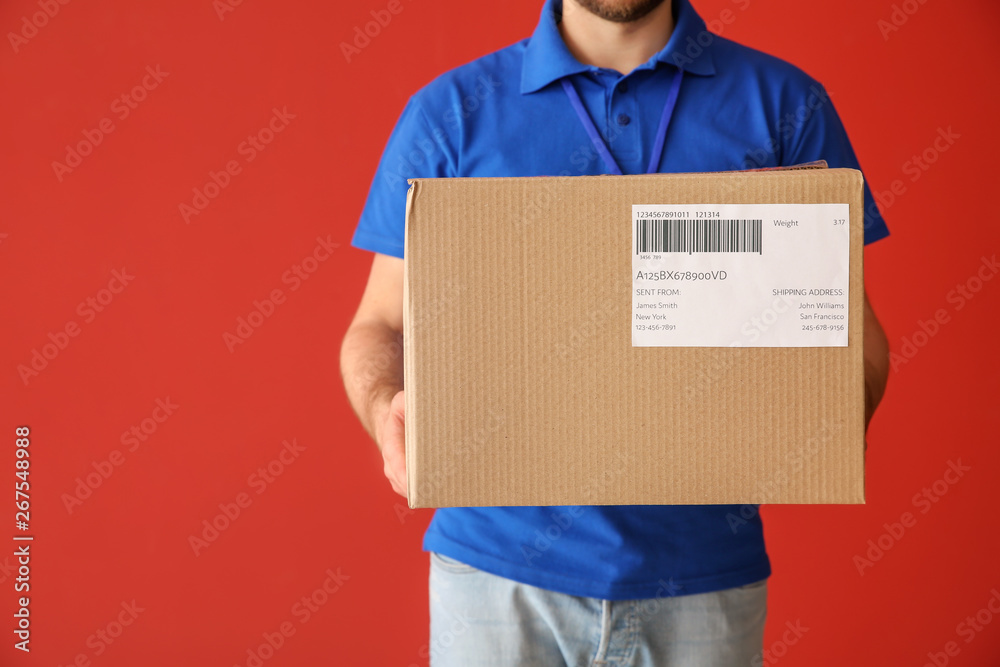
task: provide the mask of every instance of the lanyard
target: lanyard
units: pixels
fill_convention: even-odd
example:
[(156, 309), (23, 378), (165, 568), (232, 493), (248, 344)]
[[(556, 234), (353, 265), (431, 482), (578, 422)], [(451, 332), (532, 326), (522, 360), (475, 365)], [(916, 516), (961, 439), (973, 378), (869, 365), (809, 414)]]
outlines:
[[(585, 130), (597, 151), (604, 161), (610, 173), (616, 175), (622, 175), (622, 172), (599, 133), (583, 104), (578, 93), (568, 77), (564, 77), (561, 82), (566, 93)], [(657, 173), (665, 142), (665, 138), (677, 98), (683, 73), (683, 69), (678, 69), (672, 81), (667, 100), (664, 106), (654, 142), (654, 148), (646, 173)]]

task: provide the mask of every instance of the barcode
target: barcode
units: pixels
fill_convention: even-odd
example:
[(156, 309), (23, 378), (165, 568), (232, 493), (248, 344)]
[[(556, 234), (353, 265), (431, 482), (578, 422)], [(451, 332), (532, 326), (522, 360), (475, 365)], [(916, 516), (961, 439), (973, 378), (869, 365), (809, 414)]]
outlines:
[(762, 254), (762, 219), (723, 220), (719, 219), (678, 220), (674, 219), (637, 219), (635, 232), (636, 253), (704, 253), (708, 252), (753, 253)]

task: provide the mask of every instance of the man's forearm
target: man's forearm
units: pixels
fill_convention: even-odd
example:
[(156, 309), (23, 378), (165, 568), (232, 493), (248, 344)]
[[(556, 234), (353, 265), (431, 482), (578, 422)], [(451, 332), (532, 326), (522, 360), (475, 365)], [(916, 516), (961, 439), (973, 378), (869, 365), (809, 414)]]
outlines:
[(378, 442), (376, 426), (388, 411), (393, 396), (403, 389), (403, 341), (401, 333), (384, 324), (376, 323), (360, 323), (351, 326), (345, 336), (341, 350), (341, 371), (348, 399), (368, 433)]

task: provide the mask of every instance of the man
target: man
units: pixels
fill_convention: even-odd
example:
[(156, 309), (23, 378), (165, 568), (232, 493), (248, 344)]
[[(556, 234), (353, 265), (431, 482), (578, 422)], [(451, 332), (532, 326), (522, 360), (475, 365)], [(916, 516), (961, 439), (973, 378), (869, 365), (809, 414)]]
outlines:
[[(733, 170), (826, 160), (831, 167), (859, 167), (834, 107), (820, 84), (787, 63), (709, 33), (688, 0), (563, 0), (548, 0), (532, 37), (442, 75), (410, 98), (386, 147), (352, 244), (376, 252), (365, 293), (342, 346), (342, 367), (347, 394), (365, 427), (382, 450), (385, 474), (398, 494), (406, 494), (402, 368), (402, 270), (406, 177), (516, 176)], [(431, 656), (433, 666), (510, 665), (760, 665), (769, 567), (758, 514), (736, 506), (619, 506), (571, 508), (518, 507), (438, 509), (425, 535), (424, 548), (431, 552)], [(865, 341), (867, 418), (883, 396), (888, 368), (887, 342), (872, 309), (865, 303)], [(865, 241), (872, 242), (889, 234), (866, 185), (865, 190)], [(555, 523), (564, 530), (542, 550), (535, 548), (538, 535)]]

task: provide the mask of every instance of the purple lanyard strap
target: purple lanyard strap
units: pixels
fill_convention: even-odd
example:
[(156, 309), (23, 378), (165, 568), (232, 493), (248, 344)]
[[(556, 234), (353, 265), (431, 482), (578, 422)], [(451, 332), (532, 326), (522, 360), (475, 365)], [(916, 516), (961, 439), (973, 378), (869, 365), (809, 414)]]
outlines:
[[(604, 161), (610, 174), (622, 175), (622, 172), (599, 133), (581, 100), (578, 93), (568, 77), (564, 77), (561, 82), (570, 102), (595, 148)], [(666, 133), (671, 119), (678, 95), (683, 73), (683, 69), (678, 69), (672, 81), (667, 100), (664, 106), (654, 142), (654, 149), (647, 168), (647, 173), (657, 173), (665, 142)]]

